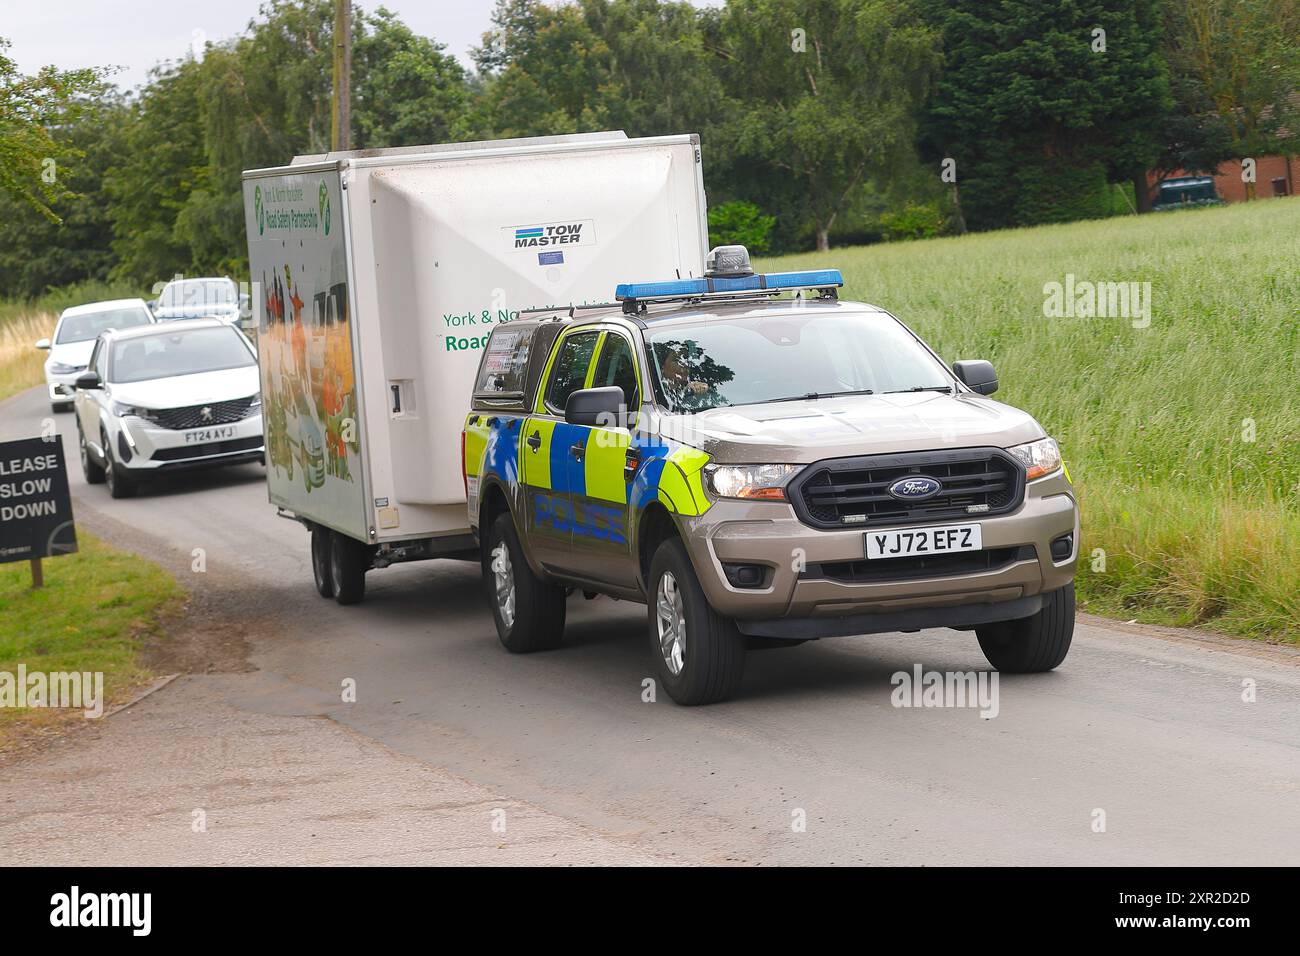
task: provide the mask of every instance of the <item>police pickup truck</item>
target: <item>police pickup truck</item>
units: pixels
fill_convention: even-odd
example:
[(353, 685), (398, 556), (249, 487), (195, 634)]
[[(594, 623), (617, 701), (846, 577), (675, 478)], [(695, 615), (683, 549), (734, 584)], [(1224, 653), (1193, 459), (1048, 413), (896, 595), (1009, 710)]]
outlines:
[(838, 270), (754, 275), (743, 247), (721, 247), (710, 253), (706, 278), (618, 285), (615, 306), (536, 312), (494, 329), (481, 361), (461, 443), (470, 525), (479, 540), (484, 583), (500, 640), (513, 653), (552, 648), (562, 642), (567, 594), (581, 591), (646, 602), (648, 638), (659, 679), (678, 704), (722, 701), (740, 685), (746, 650), (827, 637), (944, 627), (973, 632), (991, 665), (1008, 673), (1049, 671), (1064, 660), (1072, 639), (1080, 513), (1057, 444), (1030, 415), (987, 398), (999, 384), (988, 361), (958, 361), (950, 368), (908, 328), (881, 308), (838, 299)]

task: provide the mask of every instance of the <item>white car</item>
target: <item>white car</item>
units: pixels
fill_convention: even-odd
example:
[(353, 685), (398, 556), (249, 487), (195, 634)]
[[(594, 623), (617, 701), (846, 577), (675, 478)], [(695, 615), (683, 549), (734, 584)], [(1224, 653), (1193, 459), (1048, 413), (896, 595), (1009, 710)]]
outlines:
[(161, 322), (183, 319), (204, 318), (215, 318), (230, 324), (239, 324), (243, 302), (236, 284), (232, 279), (224, 277), (174, 279), (164, 287), (153, 309), (156, 319)]
[(151, 324), (155, 319), (142, 298), (132, 298), (99, 302), (68, 308), (60, 316), (52, 338), (39, 340), (35, 347), (51, 352), (43, 365), (49, 397), (54, 412), (68, 411), (73, 405), (76, 378), (86, 367), (96, 339), (101, 332), (112, 328), (123, 329)]
[(76, 379), (76, 406), (80, 458), (87, 483), (106, 483), (113, 498), (132, 496), (142, 478), (169, 472), (264, 460), (265, 448), (258, 369), (253, 346), (240, 330), (216, 319), (185, 320), (102, 334), (95, 342), (88, 369)]

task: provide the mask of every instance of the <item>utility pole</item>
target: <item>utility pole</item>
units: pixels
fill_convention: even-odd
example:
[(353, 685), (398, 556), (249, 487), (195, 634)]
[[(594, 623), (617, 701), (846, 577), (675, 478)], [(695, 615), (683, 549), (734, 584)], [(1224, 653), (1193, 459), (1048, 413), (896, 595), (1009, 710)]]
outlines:
[(334, 43), (332, 65), (331, 149), (337, 151), (350, 149), (350, 92), (352, 25), (351, 0), (334, 0), (334, 20), (333, 31)]

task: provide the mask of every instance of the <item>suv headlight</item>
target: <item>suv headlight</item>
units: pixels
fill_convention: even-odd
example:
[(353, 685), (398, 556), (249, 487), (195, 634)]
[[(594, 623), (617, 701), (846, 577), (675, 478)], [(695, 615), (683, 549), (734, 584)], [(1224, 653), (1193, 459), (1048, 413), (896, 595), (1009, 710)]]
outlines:
[(49, 371), (54, 374), (69, 374), (81, 371), (84, 367), (51, 360), (49, 367)]
[(155, 414), (154, 410), (134, 406), (114, 401), (112, 404), (112, 411), (115, 417), (138, 417), (150, 421), (154, 419)]
[(785, 501), (785, 485), (803, 466), (786, 464), (763, 464), (743, 465), (709, 464), (703, 470), (707, 490), (716, 497), (756, 500)]
[(1060, 469), (1062, 464), (1059, 448), (1055, 440), (1050, 437), (1006, 449), (1026, 467), (1026, 479), (1031, 481), (1051, 474)]

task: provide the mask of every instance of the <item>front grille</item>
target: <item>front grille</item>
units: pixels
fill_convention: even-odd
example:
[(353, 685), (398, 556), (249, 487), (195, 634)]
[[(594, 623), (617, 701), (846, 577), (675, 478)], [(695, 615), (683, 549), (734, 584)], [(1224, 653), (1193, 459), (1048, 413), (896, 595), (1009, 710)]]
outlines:
[(264, 439), (260, 436), (156, 450), (150, 458), (154, 461), (177, 461), (223, 454), (254, 450), (262, 446)]
[(249, 417), (255, 396), (250, 396), (245, 398), (170, 409), (157, 410), (151, 413), (150, 420), (161, 427), (174, 430), (197, 428), (213, 425), (230, 424)]
[(843, 583), (874, 583), (970, 574), (999, 570), (1016, 562), (1036, 559), (1036, 549), (1032, 545), (937, 555), (923, 555), (886, 559), (831, 562), (809, 565), (800, 576), (811, 579), (827, 579)]
[[(996, 515), (1016, 509), (1023, 499), (1023, 467), (1008, 453), (998, 448), (975, 448), (958, 450), (895, 454), (826, 460), (810, 466), (791, 485), (789, 497), (800, 518), (807, 524), (823, 528), (870, 527), (901, 523)], [(894, 482), (912, 476), (927, 476), (940, 482), (940, 492), (924, 501), (908, 501), (895, 498), (887, 491)]]

